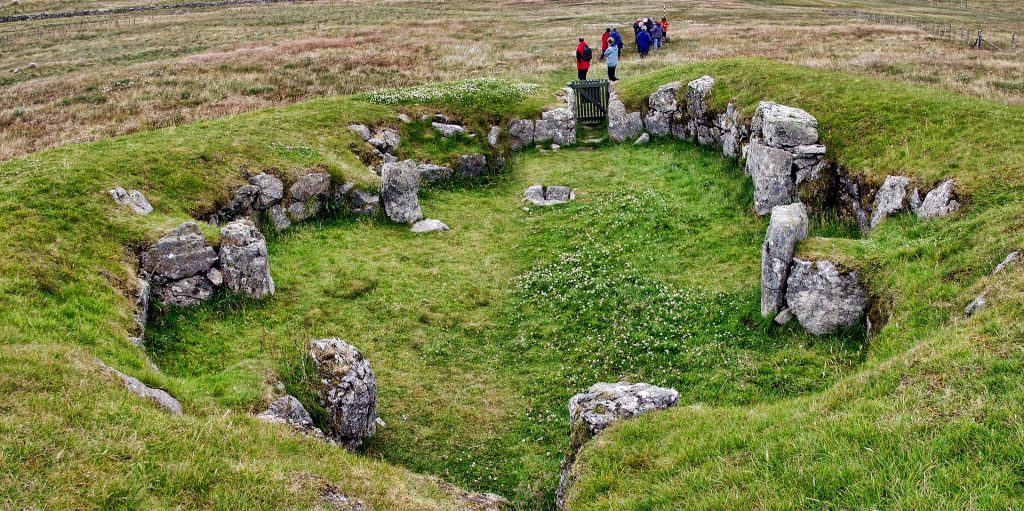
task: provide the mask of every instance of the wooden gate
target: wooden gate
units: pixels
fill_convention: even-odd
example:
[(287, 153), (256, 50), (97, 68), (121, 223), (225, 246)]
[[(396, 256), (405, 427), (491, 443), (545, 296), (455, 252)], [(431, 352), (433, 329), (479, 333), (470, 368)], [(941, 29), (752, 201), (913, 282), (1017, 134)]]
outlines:
[(586, 80), (584, 81), (575, 81), (569, 84), (575, 95), (575, 114), (577, 121), (587, 124), (596, 124), (607, 120), (609, 93), (609, 80)]

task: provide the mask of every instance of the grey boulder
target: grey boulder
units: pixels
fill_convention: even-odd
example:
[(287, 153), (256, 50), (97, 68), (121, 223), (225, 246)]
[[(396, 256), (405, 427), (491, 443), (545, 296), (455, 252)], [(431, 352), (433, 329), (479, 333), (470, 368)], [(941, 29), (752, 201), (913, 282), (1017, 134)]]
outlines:
[(563, 204), (575, 199), (575, 194), (574, 190), (566, 186), (550, 186), (534, 185), (524, 190), (524, 201), (539, 206), (550, 206), (559, 204)]
[(460, 155), (458, 163), (458, 171), (462, 177), (478, 177), (487, 171), (487, 159), (485, 155), (477, 153), (476, 154)]
[(158, 240), (141, 254), (141, 269), (152, 283), (161, 283), (185, 278), (204, 273), (211, 268), (217, 260), (217, 255), (213, 248), (207, 241), (196, 222), (185, 222)]
[(527, 147), (533, 144), (535, 139), (535, 121), (526, 119), (509, 120), (508, 127), (509, 135), (511, 138), (511, 146), (513, 150), (519, 150)]
[(327, 412), (332, 438), (350, 450), (358, 450), (375, 433), (377, 417), (376, 412), (377, 390), (376, 378), (369, 363), (355, 347), (336, 338), (311, 341), (310, 346), (310, 354), (317, 373), (316, 391), (320, 403)]
[(608, 135), (611, 140), (620, 143), (629, 140), (633, 140), (643, 132), (644, 126), (642, 115), (640, 112), (627, 112), (625, 105), (616, 94), (612, 93), (609, 98), (608, 111)]
[(319, 198), (327, 194), (330, 186), (330, 174), (322, 172), (310, 172), (298, 178), (289, 189), (289, 197), (292, 202), (306, 202), (314, 198)]
[(205, 275), (196, 275), (155, 286), (153, 292), (154, 297), (160, 302), (169, 305), (174, 305), (180, 307), (188, 307), (196, 305), (208, 299), (213, 295), (214, 289), (213, 285)]
[(570, 429), (570, 444), (566, 455), (562, 462), (560, 480), (556, 495), (556, 504), (560, 510), (564, 505), (566, 493), (573, 481), (572, 466), (584, 445), (591, 439), (613, 424), (650, 412), (669, 408), (678, 405), (679, 395), (675, 389), (659, 387), (644, 383), (596, 383), (585, 392), (573, 396), (569, 403)]
[(576, 132), (575, 119), (570, 109), (566, 108), (558, 108), (543, 112), (541, 119), (535, 122), (534, 140), (536, 143), (549, 142), (560, 145), (570, 145), (576, 143)]
[(448, 226), (439, 220), (433, 219), (424, 219), (413, 224), (411, 228), (411, 232), (419, 234), (420, 233), (438, 232), (449, 231), (450, 229)]
[(802, 109), (780, 105), (773, 102), (761, 102), (754, 116), (752, 123), (752, 131), (762, 139), (764, 144), (776, 148), (787, 148), (805, 145), (817, 144), (820, 139), (817, 119)]
[(118, 187), (108, 191), (116, 203), (127, 206), (134, 212), (143, 215), (149, 215), (153, 210), (152, 206), (141, 192), (137, 190), (126, 190), (122, 187)]
[(634, 145), (644, 145), (650, 141), (650, 136), (646, 133), (642, 133), (637, 139), (634, 143)]
[(454, 173), (453, 168), (427, 163), (418, 163), (417, 169), (423, 181), (430, 182), (434, 182), (446, 179), (451, 178)]
[(502, 129), (498, 126), (491, 126), (487, 137), (488, 143), (491, 148), (497, 148), (499, 144)]
[(807, 210), (801, 202), (788, 205), (777, 206), (772, 209), (770, 222), (762, 250), (761, 309), (761, 315), (767, 318), (775, 315), (785, 308), (785, 297), (786, 285), (789, 275), (789, 267), (794, 255), (796, 245), (808, 236), (808, 219)]
[(355, 124), (347, 126), (349, 130), (357, 134), (361, 139), (365, 141), (369, 141), (372, 136), (371, 130), (367, 126), (360, 124)]
[(890, 216), (906, 209), (909, 203), (909, 197), (907, 192), (907, 188), (909, 184), (909, 178), (901, 176), (888, 176), (876, 194), (870, 225), (872, 229), (877, 227), (880, 223)]
[(916, 209), (916, 213), (919, 218), (926, 219), (932, 219), (946, 216), (958, 210), (960, 206), (954, 191), (954, 182), (951, 180), (946, 180), (934, 189), (927, 193), (920, 205)]
[(833, 262), (825, 260), (809, 261), (794, 258), (791, 265), (786, 292), (786, 301), (791, 311), (805, 330), (814, 335), (825, 335), (855, 324), (863, 318), (867, 305), (867, 293), (856, 272), (841, 271)]
[(796, 189), (792, 174), (793, 159), (792, 154), (784, 150), (770, 147), (753, 141), (749, 146), (745, 170), (752, 178), (755, 190), (755, 212), (760, 216), (768, 214), (775, 206), (790, 204), (796, 200)]
[(315, 426), (311, 416), (298, 399), (290, 395), (286, 395), (279, 398), (269, 405), (268, 409), (258, 415), (257, 418), (268, 422), (287, 425), (300, 432), (317, 437), (322, 437), (324, 436), (321, 430)]
[(392, 221), (405, 224), (411, 224), (423, 218), (418, 199), (420, 177), (416, 162), (410, 159), (398, 162), (385, 164), (382, 168), (381, 200), (383, 204), (385, 213)]
[(228, 224), (221, 229), (220, 266), (224, 284), (230, 290), (256, 298), (274, 294), (275, 286), (269, 270), (269, 258), (264, 237), (249, 219), (239, 219)]
[(284, 186), (282, 181), (278, 177), (262, 172), (249, 179), (250, 184), (258, 188), (258, 193), (254, 205), (259, 210), (265, 210), (280, 202), (284, 195)]
[(434, 121), (431, 125), (444, 137), (450, 137), (459, 134), (465, 134), (467, 130), (464, 126), (453, 124), (448, 124)]

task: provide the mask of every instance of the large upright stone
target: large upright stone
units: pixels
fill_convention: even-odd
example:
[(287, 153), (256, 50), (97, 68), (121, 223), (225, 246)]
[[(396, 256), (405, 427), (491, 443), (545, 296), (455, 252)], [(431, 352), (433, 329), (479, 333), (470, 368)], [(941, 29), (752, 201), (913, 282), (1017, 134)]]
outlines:
[(749, 146), (745, 170), (752, 178), (755, 190), (754, 204), (755, 212), (760, 216), (768, 214), (775, 206), (793, 203), (797, 198), (795, 185), (792, 174), (793, 159), (792, 154), (784, 150), (770, 147), (753, 141)]
[(671, 132), (672, 121), (678, 109), (677, 95), (681, 86), (681, 82), (671, 82), (660, 87), (647, 98), (647, 112), (644, 118), (644, 125), (649, 135), (664, 136)]
[(698, 137), (698, 142), (702, 145), (713, 145), (715, 138), (710, 131), (714, 116), (709, 101), (715, 82), (713, 78), (708, 75), (689, 82), (685, 96), (686, 108), (686, 115), (689, 133)]
[(377, 416), (376, 411), (377, 389), (375, 376), (369, 363), (354, 346), (335, 338), (311, 341), (310, 354), (317, 372), (316, 392), (320, 403), (327, 412), (332, 437), (339, 443), (352, 450), (357, 450), (375, 433)]
[(585, 392), (573, 396), (569, 403), (570, 427), (570, 445), (561, 465), (560, 483), (556, 495), (556, 505), (560, 509), (565, 505), (566, 492), (573, 481), (572, 466), (580, 451), (589, 440), (613, 424), (648, 412), (665, 409), (678, 404), (679, 394), (675, 389), (659, 387), (644, 383), (596, 383)]
[(917, 207), (916, 211), (917, 217), (924, 219), (932, 219), (946, 216), (958, 210), (960, 206), (954, 191), (954, 182), (951, 180), (946, 180), (934, 189), (928, 192), (921, 204)]
[(817, 144), (820, 139), (817, 120), (807, 112), (801, 109), (782, 105), (772, 102), (761, 102), (752, 122), (752, 131), (757, 134), (763, 139), (763, 143), (773, 148), (785, 148)]
[(808, 234), (808, 217), (806, 209), (801, 202), (788, 205), (776, 206), (771, 210), (771, 218), (762, 251), (761, 308), (761, 314), (765, 317), (772, 317), (785, 308), (785, 299), (786, 283), (789, 276), (789, 268), (798, 242), (806, 238)]
[(224, 284), (230, 290), (256, 298), (274, 294), (275, 286), (269, 270), (269, 259), (265, 239), (254, 224), (249, 219), (239, 219), (228, 224), (221, 229), (220, 266)]
[(870, 226), (873, 230), (885, 219), (903, 210), (908, 206), (909, 198), (907, 191), (909, 180), (907, 177), (899, 176), (888, 176), (876, 194)]
[(833, 262), (825, 260), (807, 261), (795, 258), (792, 262), (786, 290), (786, 300), (790, 310), (805, 329), (813, 335), (825, 335), (853, 325), (863, 318), (867, 305), (867, 293), (856, 272), (841, 271)]
[(381, 200), (386, 214), (392, 221), (405, 224), (411, 224), (423, 218), (423, 216), (418, 200), (420, 177), (416, 162), (411, 159), (398, 162), (385, 164), (382, 168)]
[(185, 222), (157, 241), (141, 254), (141, 266), (149, 281), (157, 284), (189, 277), (203, 273), (210, 269), (218, 258), (213, 248), (207, 241), (196, 222)]
[(644, 126), (642, 116), (640, 112), (627, 112), (625, 105), (614, 92), (610, 95), (608, 107), (608, 133), (611, 140), (617, 142), (623, 142), (636, 139), (643, 132)]

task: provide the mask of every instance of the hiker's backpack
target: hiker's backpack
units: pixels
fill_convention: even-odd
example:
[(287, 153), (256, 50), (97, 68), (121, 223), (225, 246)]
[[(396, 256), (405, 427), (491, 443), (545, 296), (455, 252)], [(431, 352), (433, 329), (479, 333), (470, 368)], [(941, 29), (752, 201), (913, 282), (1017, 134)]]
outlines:
[(588, 46), (590, 45), (584, 45), (582, 56), (584, 61), (589, 62), (591, 61), (593, 57), (593, 53), (591, 47)]

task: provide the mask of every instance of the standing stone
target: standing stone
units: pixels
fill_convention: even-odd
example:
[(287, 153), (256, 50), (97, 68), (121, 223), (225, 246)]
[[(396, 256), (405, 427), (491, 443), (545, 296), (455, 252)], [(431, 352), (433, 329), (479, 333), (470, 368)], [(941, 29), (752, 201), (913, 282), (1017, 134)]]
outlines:
[(789, 275), (789, 268), (797, 243), (808, 236), (808, 217), (806, 209), (802, 203), (789, 204), (772, 208), (771, 218), (762, 251), (761, 308), (761, 315), (766, 318), (777, 314), (785, 308), (785, 297), (786, 285)]
[(876, 228), (883, 220), (905, 209), (908, 204), (908, 199), (907, 188), (909, 184), (909, 178), (901, 176), (888, 176), (876, 194), (870, 225), (872, 229)]
[(704, 76), (688, 83), (685, 96), (686, 108), (686, 116), (688, 120), (688, 131), (691, 136), (696, 135), (700, 144), (705, 146), (714, 145), (720, 137), (716, 137), (711, 128), (713, 121), (713, 114), (709, 101), (715, 82), (711, 76)]
[(954, 182), (951, 180), (946, 180), (937, 187), (928, 193), (916, 211), (918, 217), (924, 219), (932, 219), (946, 216), (958, 210), (960, 205), (956, 198), (954, 190)]
[(860, 282), (857, 272), (841, 272), (833, 262), (825, 260), (809, 261), (794, 258), (792, 262), (786, 292), (786, 300), (789, 307), (801, 325), (812, 335), (825, 335), (855, 324), (863, 318), (867, 305), (867, 292)]
[(221, 229), (221, 246), (219, 258), (225, 286), (229, 289), (256, 298), (274, 294), (275, 286), (269, 270), (269, 258), (264, 237), (250, 220), (242, 219), (231, 222)]
[(679, 395), (675, 389), (659, 387), (644, 383), (596, 383), (585, 392), (573, 396), (569, 403), (570, 427), (570, 445), (561, 465), (560, 483), (556, 495), (556, 504), (559, 509), (564, 507), (566, 493), (573, 481), (572, 467), (580, 451), (588, 441), (613, 424), (648, 412), (666, 409), (678, 405)]
[(462, 177), (478, 177), (486, 172), (487, 168), (487, 159), (485, 155), (481, 154), (470, 154), (468, 155), (462, 155), (459, 157), (458, 170)]
[(627, 112), (625, 105), (613, 91), (610, 95), (608, 107), (608, 131), (609, 137), (612, 141), (621, 143), (629, 140), (633, 140), (643, 132), (644, 126), (642, 115), (640, 112)]
[(116, 188), (108, 191), (116, 203), (127, 206), (137, 214), (146, 215), (150, 214), (153, 210), (152, 206), (141, 192), (137, 190), (132, 190), (128, 191), (121, 187)]
[(535, 124), (533, 120), (523, 119), (509, 121), (508, 126), (509, 134), (512, 140), (511, 147), (514, 150), (520, 150), (533, 144), (535, 137)]
[(793, 203), (796, 199), (796, 191), (791, 172), (793, 161), (792, 155), (787, 151), (766, 146), (759, 143), (753, 142), (749, 147), (745, 170), (752, 177), (755, 189), (755, 212), (760, 216), (770, 213), (773, 207)]
[(284, 186), (282, 181), (278, 177), (262, 172), (248, 179), (250, 183), (258, 188), (258, 193), (254, 205), (259, 210), (265, 210), (280, 202), (284, 194)]
[(744, 130), (739, 121), (739, 115), (734, 103), (729, 103), (725, 114), (720, 117), (720, 121), (722, 126), (722, 140), (721, 140), (723, 155), (730, 158), (739, 158), (741, 151), (741, 146), (744, 140), (745, 136)]
[(377, 416), (376, 412), (377, 388), (375, 376), (369, 363), (355, 347), (336, 338), (311, 341), (310, 354), (317, 372), (317, 381), (316, 390), (320, 403), (326, 410), (333, 438), (350, 450), (357, 450), (375, 433)]
[(420, 177), (415, 160), (406, 160), (398, 162), (385, 164), (382, 169), (382, 176), (381, 197), (386, 215), (394, 222), (406, 224), (411, 224), (423, 218), (418, 199)]
[(207, 241), (196, 222), (187, 222), (180, 225), (169, 233), (157, 240), (154, 244), (141, 254), (141, 269), (152, 283), (159, 284), (204, 273), (211, 268), (218, 258), (213, 248)]
[(491, 126), (487, 137), (488, 143), (491, 148), (497, 148), (500, 142), (501, 130), (500, 126)]

